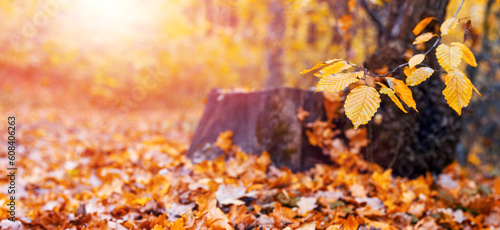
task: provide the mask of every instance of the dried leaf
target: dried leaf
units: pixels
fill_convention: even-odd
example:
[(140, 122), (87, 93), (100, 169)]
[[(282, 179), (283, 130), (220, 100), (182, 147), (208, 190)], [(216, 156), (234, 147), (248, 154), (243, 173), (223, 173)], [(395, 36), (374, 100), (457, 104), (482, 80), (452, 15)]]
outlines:
[(407, 113), (407, 112), (404, 108), (400, 101), (396, 96), (394, 91), (391, 89), (387, 87), (383, 84), (377, 82), (378, 86), (379, 85), (383, 87), (379, 90), (380, 92), (380, 93), (388, 95), (393, 102), (404, 112)]
[(353, 124), (356, 130), (360, 125), (368, 123), (371, 119), (379, 107), (381, 102), (379, 93), (373, 88), (368, 86), (362, 85), (352, 90), (346, 99), (344, 107), (346, 116), (351, 120)]
[(321, 78), (317, 85), (316, 93), (318, 91), (323, 91), (332, 93), (336, 93), (344, 89), (351, 84), (357, 81), (361, 71), (363, 74), (363, 70), (358, 72), (350, 73), (344, 73), (336, 74), (328, 76)]
[(416, 55), (411, 58), (410, 59), (408, 63), (409, 63), (409, 67), (410, 69), (421, 63), (425, 58), (425, 55), (423, 54), (418, 54)]
[(444, 70), (449, 71), (452, 69), (456, 68), (460, 64), (463, 52), (462, 51), (459, 47), (455, 46), (449, 46), (445, 44), (440, 44), (436, 50), (436, 56), (438, 60), (438, 62)]
[(414, 110), (418, 112), (416, 108), (416, 104), (412, 96), (412, 92), (411, 91), (408, 87), (403, 81), (390, 77), (385, 78), (389, 84), (389, 86), (393, 89), (400, 99), (404, 102), (410, 107), (414, 109)]
[(317, 199), (314, 197), (301, 197), (299, 201), (298, 200), (297, 205), (299, 208), (299, 214), (303, 215), (303, 216), (305, 215), (312, 210), (318, 205), (316, 205)]
[(432, 68), (428, 67), (423, 67), (415, 70), (410, 73), (410, 77), (409, 75), (406, 80), (406, 84), (410, 86), (414, 86), (418, 85), (429, 78), (434, 72), (434, 70)]
[(417, 70), (416, 69), (415, 67), (413, 68), (409, 68), (407, 65), (404, 69), (404, 74), (408, 77), (410, 77), (412, 75), (413, 71)]
[(473, 53), (471, 51), (468, 47), (463, 44), (459, 42), (454, 42), (450, 44), (453, 46), (459, 47), (463, 53), (462, 56), (463, 60), (470, 65), (474, 67), (477, 67), (477, 63)]
[(325, 61), (317, 64), (313, 67), (309, 69), (301, 71), (300, 74), (305, 74), (307, 73), (315, 70), (332, 64), (342, 60), (343, 59), (330, 59), (332, 60)]
[(353, 67), (346, 61), (345, 61), (341, 60), (343, 61), (338, 61), (324, 68), (318, 72), (314, 74), (316, 76), (321, 78), (336, 74), (351, 67)]
[(469, 104), (473, 89), (479, 93), (472, 84), (470, 80), (466, 77), (464, 73), (457, 69), (454, 69), (446, 75), (445, 80), (446, 87), (443, 92), (443, 94), (448, 104), (461, 116), (461, 110)]
[(233, 132), (229, 130), (226, 131), (221, 133), (220, 133), (215, 143), (215, 145), (225, 152), (227, 152), (231, 149), (232, 143)]
[(413, 45), (420, 44), (428, 41), (434, 37), (434, 36), (438, 36), (437, 35), (431, 32), (427, 32), (427, 33), (422, 34), (415, 38), (415, 42), (414, 40)]
[(441, 34), (441, 36), (447, 35), (450, 31), (458, 25), (458, 19), (457, 19), (453, 17), (448, 19), (444, 22), (442, 24), (440, 28)]
[(414, 35), (416, 35), (420, 34), (431, 21), (435, 19), (434, 17), (428, 17), (422, 20), (414, 27), (413, 31)]

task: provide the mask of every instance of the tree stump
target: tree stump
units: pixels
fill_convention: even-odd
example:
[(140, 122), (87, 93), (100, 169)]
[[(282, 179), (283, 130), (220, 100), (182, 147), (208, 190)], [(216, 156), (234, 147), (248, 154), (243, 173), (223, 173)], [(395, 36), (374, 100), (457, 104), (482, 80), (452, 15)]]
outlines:
[(212, 90), (208, 96), (204, 114), (198, 125), (187, 155), (196, 163), (206, 160), (211, 160), (224, 154), (214, 143), (220, 133), (230, 129), (233, 133), (233, 144), (238, 146), (246, 153), (260, 154), (264, 151), (268, 151), (275, 166), (280, 167), (285, 166), (294, 171), (304, 170), (312, 167), (317, 163), (332, 163), (329, 157), (323, 154), (321, 148), (310, 145), (307, 138), (303, 124), (297, 117), (297, 110), (300, 108), (310, 113), (305, 119), (305, 123), (312, 122), (318, 119), (325, 120), (326, 118), (323, 106), (323, 94), (294, 88), (277, 88), (267, 90), (247, 93), (237, 92), (226, 93), (216, 89)]

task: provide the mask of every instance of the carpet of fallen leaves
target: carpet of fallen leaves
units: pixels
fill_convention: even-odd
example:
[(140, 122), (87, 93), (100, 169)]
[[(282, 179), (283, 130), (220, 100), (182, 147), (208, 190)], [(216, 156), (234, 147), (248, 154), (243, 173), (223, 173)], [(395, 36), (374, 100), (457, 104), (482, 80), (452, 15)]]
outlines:
[[(500, 178), (491, 165), (481, 165), (478, 159), (468, 169), (452, 163), (441, 175), (425, 175), (413, 180), (391, 176), (391, 172), (366, 161), (358, 154), (350, 152), (337, 153), (334, 165), (318, 165), (307, 172), (293, 173), (287, 168), (274, 168), (267, 153), (256, 156), (237, 151), (235, 146), (226, 146), (232, 154), (195, 165), (185, 156), (192, 128), (178, 116), (172, 116), (167, 109), (124, 113), (85, 109), (37, 109), (29, 106), (16, 109), (17, 166), (16, 193), (17, 205), (16, 222), (7, 221), (7, 177), (0, 177), (1, 194), (0, 225), (2, 229), (250, 229), (489, 229), (500, 229)], [(0, 153), (0, 165), (7, 165), (5, 147)], [(1, 133), (6, 133), (6, 125), (1, 125)], [(5, 175), (5, 167), (0, 167), (0, 174)]]

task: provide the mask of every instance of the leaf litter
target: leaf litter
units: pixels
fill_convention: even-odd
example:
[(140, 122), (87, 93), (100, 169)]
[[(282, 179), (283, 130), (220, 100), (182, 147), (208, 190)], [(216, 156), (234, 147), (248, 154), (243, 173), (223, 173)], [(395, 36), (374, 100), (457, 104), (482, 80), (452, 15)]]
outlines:
[[(91, 116), (74, 111), (38, 110), (29, 111), (30, 116), (23, 118), (18, 134), (18, 165), (20, 176), (17, 183), (18, 210), (15, 223), (8, 220), (7, 208), (8, 196), (1, 192), (0, 225), (3, 229), (260, 229), (498, 229), (500, 225), (500, 177), (491, 170), (493, 166), (475, 163), (471, 168), (465, 168), (453, 163), (439, 175), (425, 175), (412, 179), (391, 176), (391, 171), (365, 161), (359, 153), (360, 146), (366, 146), (366, 139), (359, 136), (367, 131), (349, 130), (352, 146), (334, 147), (333, 135), (325, 133), (321, 122), (308, 135), (324, 148), (334, 161), (334, 165), (317, 165), (308, 171), (295, 173), (286, 168), (277, 168), (272, 165), (269, 153), (265, 152), (258, 156), (241, 152), (230, 142), (230, 133), (224, 133), (217, 143), (231, 153), (213, 160), (194, 164), (185, 156), (191, 133), (171, 119), (166, 119), (162, 111), (124, 115), (119, 119), (96, 109)], [(5, 188), (8, 180), (3, 178), (0, 185)], [(2, 152), (4, 162), (6, 153)]]

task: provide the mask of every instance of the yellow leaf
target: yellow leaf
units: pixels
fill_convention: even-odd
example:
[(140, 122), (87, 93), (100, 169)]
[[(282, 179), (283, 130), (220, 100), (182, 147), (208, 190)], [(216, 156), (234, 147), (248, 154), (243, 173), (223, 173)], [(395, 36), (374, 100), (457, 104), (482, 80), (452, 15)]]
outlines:
[(381, 102), (380, 98), (380, 94), (373, 88), (365, 85), (362, 85), (352, 90), (347, 97), (345, 103), (344, 107), (346, 116), (351, 120), (353, 124), (356, 130), (360, 125), (368, 123), (371, 119), (379, 107)]
[(362, 71), (358, 71), (359, 72), (349, 73), (342, 73), (331, 75), (321, 78), (317, 85), (317, 89), (316, 92), (318, 91), (322, 91), (334, 93), (338, 92), (344, 89), (351, 84), (357, 81), (360, 74), (360, 72), (363, 74), (365, 73)]
[(468, 47), (463, 44), (459, 42), (454, 42), (450, 44), (453, 46), (459, 47), (462, 51), (463, 52), (462, 57), (465, 62), (474, 67), (477, 67), (477, 63), (473, 53), (471, 51)]
[(479, 94), (477, 90), (472, 84), (470, 80), (466, 77), (464, 73), (457, 69), (454, 69), (446, 75), (445, 80), (446, 87), (443, 92), (443, 94), (448, 104), (461, 116), (461, 110), (469, 104), (473, 89)]
[(390, 187), (392, 181), (391, 177), (392, 171), (392, 169), (388, 169), (382, 173), (376, 172), (375, 172), (371, 175), (370, 179), (376, 186), (376, 187), (381, 189), (386, 190)]
[(426, 26), (434, 19), (436, 19), (433, 17), (428, 17), (422, 20), (414, 27), (413, 31), (414, 35), (416, 35), (420, 34), (423, 29), (425, 29)]
[(457, 19), (453, 17), (448, 19), (444, 22), (442, 24), (440, 28), (441, 34), (442, 36), (446, 35), (454, 28), (458, 25), (458, 19)]
[(467, 161), (472, 164), (476, 166), (480, 166), (481, 162), (480, 158), (478, 157), (476, 153), (470, 153), (467, 158)]
[(416, 37), (414, 43), (413, 41), (413, 45), (420, 44), (428, 41), (435, 36), (436, 36), (438, 35), (431, 33), (433, 32), (428, 32), (426, 33), (425, 33)]
[(410, 57), (409, 63), (409, 67), (410, 69), (421, 63), (425, 58), (425, 55), (423, 54), (418, 54), (416, 55), (411, 58)]
[(390, 77), (385, 78), (389, 84), (389, 86), (393, 89), (400, 99), (404, 102), (410, 107), (412, 108), (418, 112), (416, 108), (416, 104), (412, 96), (412, 92), (411, 91), (408, 87), (403, 81)]
[(413, 68), (409, 68), (407, 65), (404, 69), (404, 74), (408, 77), (410, 77), (412, 75), (413, 71), (417, 70), (416, 69), (415, 67)]
[(393, 102), (404, 112), (407, 113), (407, 112), (404, 108), (400, 101), (396, 96), (394, 91), (391, 89), (387, 87), (383, 84), (377, 82), (377, 84), (381, 86), (382, 87), (379, 91), (380, 93), (388, 95)]
[(462, 55), (463, 53), (461, 49), (459, 47), (455, 46), (449, 46), (445, 44), (440, 44), (436, 50), (436, 56), (438, 60), (439, 63), (444, 70), (448, 71), (455, 68), (460, 64)]
[(143, 197), (145, 198), (136, 199), (132, 201), (133, 204), (137, 204), (143, 206), (149, 201), (153, 199), (150, 197)]
[(319, 77), (323, 77), (331, 75), (336, 74), (351, 67), (353, 67), (346, 61), (338, 61), (324, 68), (320, 71), (314, 74), (315, 76)]
[(429, 78), (434, 72), (435, 71), (431, 68), (427, 67), (421, 67), (423, 68), (419, 68), (411, 72), (411, 74), (406, 80), (406, 84), (410, 86), (414, 86), (418, 85), (422, 82)]
[(312, 71), (334, 63), (343, 60), (341, 59), (330, 59), (332, 60), (325, 61), (317, 64), (313, 67), (309, 69), (301, 71), (300, 74), (305, 74)]
[(232, 144), (233, 132), (229, 130), (226, 131), (221, 133), (220, 133), (215, 143), (215, 145), (225, 152), (226, 152), (230, 151)]

